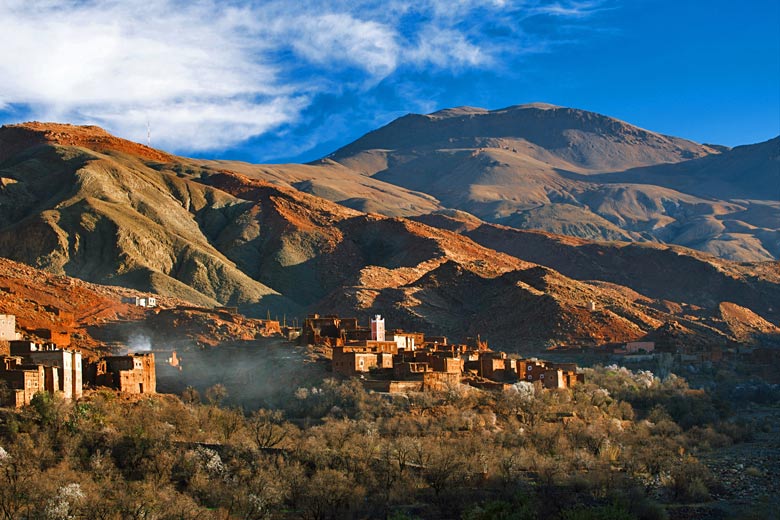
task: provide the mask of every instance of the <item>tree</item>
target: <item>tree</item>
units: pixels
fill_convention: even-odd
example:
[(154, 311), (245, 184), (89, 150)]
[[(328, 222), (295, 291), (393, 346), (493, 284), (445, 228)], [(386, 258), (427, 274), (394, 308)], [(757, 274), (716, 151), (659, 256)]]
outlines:
[(219, 406), (228, 396), (228, 392), (225, 386), (221, 384), (217, 383), (206, 390), (205, 395), (207, 400), (211, 405), (215, 406)]
[(261, 409), (255, 412), (249, 421), (248, 426), (256, 445), (259, 449), (270, 448), (274, 448), (280, 445), (289, 437), (292, 425), (284, 424), (283, 415), (281, 411), (272, 411)]

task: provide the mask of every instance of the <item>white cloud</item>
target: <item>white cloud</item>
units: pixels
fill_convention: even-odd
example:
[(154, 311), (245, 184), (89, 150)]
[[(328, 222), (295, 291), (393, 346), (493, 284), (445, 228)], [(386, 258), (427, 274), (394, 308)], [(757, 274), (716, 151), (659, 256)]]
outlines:
[(291, 29), (291, 44), (298, 54), (309, 61), (336, 69), (346, 65), (362, 68), (372, 75), (385, 76), (394, 71), (398, 63), (399, 47), (394, 30), (386, 25), (372, 21), (359, 20), (348, 14), (341, 13), (298, 18)]
[(12, 105), (25, 107), (33, 118), (99, 124), (124, 137), (145, 141), (147, 118), (152, 124), (154, 145), (184, 152), (228, 147), (246, 139), (295, 122), (317, 93), (332, 93), (342, 89), (365, 90), (404, 67), (450, 70), (491, 66), (506, 49), (484, 34), (483, 22), (519, 30), (501, 16), (519, 9), (576, 17), (594, 6), (584, 3), (544, 4), (507, 0), (387, 0), (303, 0), (293, 3), (283, 0), (252, 1), (116, 0), (0, 0), (0, 31), (4, 47), (0, 59), (0, 110)]

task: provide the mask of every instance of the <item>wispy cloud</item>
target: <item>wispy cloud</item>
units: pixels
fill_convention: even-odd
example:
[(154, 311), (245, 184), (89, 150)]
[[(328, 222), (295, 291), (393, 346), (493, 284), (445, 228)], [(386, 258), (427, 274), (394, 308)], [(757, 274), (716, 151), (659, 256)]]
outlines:
[(31, 118), (99, 124), (120, 135), (143, 141), (147, 119), (152, 124), (154, 145), (182, 152), (224, 148), (297, 121), (316, 96), (347, 90), (367, 93), (374, 85), (406, 68), (456, 73), (465, 69), (495, 67), (507, 53), (531, 52), (541, 47), (543, 42), (523, 40), (520, 20), (531, 13), (571, 18), (584, 17), (600, 6), (594, 2), (573, 2), (444, 0), (332, 0), (270, 1), (166, 0), (50, 0), (42, 3), (25, 0), (0, 0), (0, 34), (4, 35), (0, 66), (0, 107), (24, 107)]

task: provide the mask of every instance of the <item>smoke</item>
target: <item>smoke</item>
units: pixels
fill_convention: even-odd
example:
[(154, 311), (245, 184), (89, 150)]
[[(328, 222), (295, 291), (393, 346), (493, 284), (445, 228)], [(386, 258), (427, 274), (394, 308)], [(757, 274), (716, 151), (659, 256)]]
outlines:
[(254, 410), (260, 408), (277, 408), (293, 402), (296, 389), (319, 384), (323, 379), (332, 375), (325, 364), (308, 362), (306, 348), (296, 347), (280, 338), (268, 338), (249, 342), (238, 342), (205, 349), (194, 347), (177, 349), (182, 369), (170, 369), (158, 360), (157, 367), (157, 392), (179, 394), (190, 385), (204, 396), (207, 389), (216, 384), (222, 385), (228, 392), (224, 404), (241, 407), (245, 410)]
[(128, 347), (131, 352), (149, 352), (152, 348), (152, 343), (150, 338), (146, 334), (140, 333), (133, 333), (129, 338), (127, 342)]

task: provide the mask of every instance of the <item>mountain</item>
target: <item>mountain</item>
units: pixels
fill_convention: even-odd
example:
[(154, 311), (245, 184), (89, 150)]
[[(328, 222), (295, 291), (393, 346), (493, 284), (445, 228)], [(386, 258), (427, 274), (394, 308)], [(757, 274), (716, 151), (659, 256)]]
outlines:
[(588, 239), (664, 243), (682, 245), (736, 261), (756, 261), (780, 259), (780, 164), (778, 160), (779, 137), (765, 143), (735, 148), (699, 144), (641, 129), (616, 119), (586, 111), (543, 104), (529, 104), (493, 111), (465, 106), (424, 115), (411, 114), (398, 119), (310, 165), (249, 166), (232, 163), (202, 163), (206, 166), (239, 170), (249, 177), (287, 185), (357, 209), (393, 216), (413, 216), (445, 208), (467, 211), (483, 220), (523, 229), (536, 229)]
[[(596, 242), (541, 231), (523, 230), (483, 222), (468, 214), (449, 211), (414, 218), (429, 225), (461, 233), (483, 246), (551, 268), (572, 279), (585, 281), (596, 280), (625, 287), (651, 298), (664, 302), (680, 302), (699, 307), (714, 309), (723, 301), (730, 301), (755, 310), (777, 322), (780, 318), (780, 262), (735, 263), (687, 248), (652, 243)], [(758, 279), (771, 282), (758, 288), (753, 282)]]
[[(686, 140), (662, 135), (639, 128), (613, 118), (590, 112), (546, 104), (535, 103), (491, 111), (479, 108), (465, 107), (444, 110), (427, 115), (411, 114), (398, 119), (379, 129), (336, 151), (331, 158), (367, 175), (373, 175), (396, 165), (407, 154), (414, 156), (415, 152), (452, 150), (501, 149), (552, 166), (574, 171), (622, 171), (633, 167), (677, 162), (716, 153), (715, 149)], [(376, 150), (387, 150), (387, 162), (383, 164), (371, 161), (363, 155), (374, 156)]]
[(719, 154), (711, 155), (672, 165), (658, 165), (641, 167), (611, 174), (603, 174), (598, 177), (601, 181), (613, 183), (629, 182), (658, 185), (702, 197), (722, 199), (764, 200), (779, 201), (780, 195), (780, 136), (765, 142), (724, 150)]
[[(677, 260), (685, 250), (660, 246), (631, 249), (632, 255), (624, 255), (627, 244), (600, 244), (553, 235), (548, 242), (534, 246), (549, 252), (530, 251), (512, 234), (525, 232), (478, 221), (475, 217), (441, 210), (417, 220), (362, 212), (284, 185), (249, 177), (261, 167), (228, 168), (233, 165), (181, 158), (113, 137), (98, 128), (34, 123), (0, 128), (0, 255), (60, 275), (67, 275), (93, 282), (150, 291), (204, 305), (234, 304), (250, 315), (336, 312), (365, 318), (377, 312), (386, 315), (391, 326), (448, 334), (455, 338), (482, 333), (495, 346), (512, 351), (541, 349), (553, 343), (627, 341), (655, 333), (670, 324), (715, 345), (772, 333), (778, 317), (768, 302), (780, 301), (777, 264), (743, 265), (698, 253), (685, 253), (688, 263)], [(663, 273), (675, 271), (683, 266), (692, 279), (723, 282), (723, 288), (700, 297), (701, 286), (678, 287), (676, 293), (652, 292)], [(589, 251), (578, 272), (554, 261), (557, 244), (572, 241)], [(652, 267), (643, 284), (630, 278), (613, 278), (623, 260)], [(613, 266), (598, 274), (593, 265), (599, 255), (615, 258)], [(469, 234), (470, 226), (484, 227), (484, 233)], [(591, 301), (598, 303), (597, 311), (587, 310)], [(509, 234), (491, 240), (490, 232)], [(638, 267), (631, 276), (644, 277)], [(382, 185), (368, 183), (366, 191)]]

